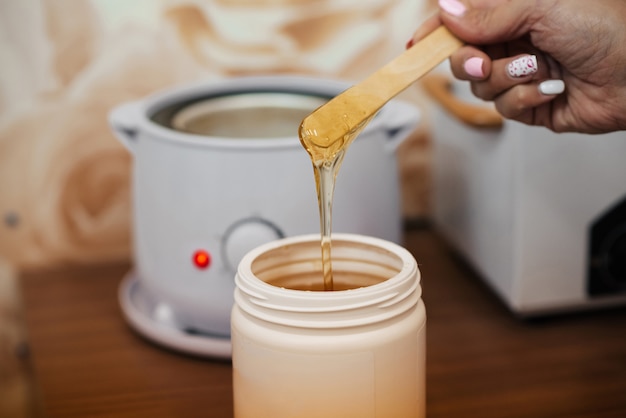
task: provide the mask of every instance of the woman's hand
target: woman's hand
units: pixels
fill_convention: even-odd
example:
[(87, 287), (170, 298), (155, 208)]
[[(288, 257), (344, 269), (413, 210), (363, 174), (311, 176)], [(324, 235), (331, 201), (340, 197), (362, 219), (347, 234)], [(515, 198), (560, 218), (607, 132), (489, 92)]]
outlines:
[(467, 44), (450, 57), (451, 70), (456, 78), (470, 81), (473, 93), (480, 98), (494, 101), (497, 110), (505, 117), (531, 125), (542, 125), (556, 132), (571, 131), (590, 133), (601, 133), (626, 129), (626, 0), (597, 0), (593, 2), (585, 0), (440, 0), (441, 13), (426, 21), (415, 33), (410, 44), (420, 39), (442, 23)]

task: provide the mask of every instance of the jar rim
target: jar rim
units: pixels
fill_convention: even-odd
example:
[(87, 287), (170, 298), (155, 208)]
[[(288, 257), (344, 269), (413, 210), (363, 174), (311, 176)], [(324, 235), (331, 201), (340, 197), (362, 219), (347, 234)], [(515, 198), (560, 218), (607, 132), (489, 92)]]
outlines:
[[(372, 267), (372, 258), (378, 258), (383, 271), (396, 271), (393, 275), (376, 284), (346, 290), (326, 291), (313, 291), (282, 288), (269, 283), (258, 277), (255, 271), (261, 259), (262, 267), (275, 268), (279, 257), (288, 258), (299, 268), (310, 266), (312, 256), (321, 265), (320, 255), (310, 256), (310, 251), (320, 251), (320, 236), (311, 234), (281, 239), (257, 247), (244, 256), (240, 263), (236, 277), (235, 302), (246, 312), (271, 322), (312, 327), (336, 327), (375, 322), (398, 315), (415, 305), (421, 296), (420, 275), (417, 263), (409, 251), (394, 243), (374, 237), (352, 234), (333, 234), (332, 239), (334, 254), (342, 254), (347, 258), (352, 257), (351, 269), (367, 269)], [(277, 270), (293, 267), (289, 262), (278, 266)], [(298, 258), (291, 258), (299, 251)]]

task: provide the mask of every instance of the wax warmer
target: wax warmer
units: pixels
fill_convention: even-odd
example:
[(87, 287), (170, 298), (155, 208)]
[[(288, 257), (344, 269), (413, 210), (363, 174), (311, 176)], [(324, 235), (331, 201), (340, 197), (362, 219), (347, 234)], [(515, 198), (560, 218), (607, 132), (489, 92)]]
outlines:
[(436, 108), (434, 120), (434, 152), (433, 169), (434, 217), (438, 228), (453, 246), (466, 258), (513, 312), (522, 316), (533, 316), (614, 305), (626, 305), (626, 132), (617, 132), (605, 135), (557, 134), (546, 129), (494, 118), (493, 110), (470, 99), (466, 85), (436, 73), (424, 83), (441, 105)]
[[(134, 268), (120, 288), (120, 300), (125, 315), (133, 326), (151, 339), (173, 348), (197, 354), (230, 357), (230, 313), (233, 302), (235, 268), (244, 254), (261, 244), (287, 236), (319, 232), (319, 215), (311, 160), (296, 136), (300, 120), (317, 107), (350, 85), (342, 81), (292, 76), (266, 76), (226, 79), (175, 88), (115, 108), (110, 115), (110, 123), (115, 133), (133, 155), (132, 189), (133, 210)], [(333, 210), (333, 231), (362, 234), (397, 242), (401, 239), (400, 191), (395, 150), (418, 123), (419, 113), (414, 106), (398, 101), (393, 101), (384, 107), (349, 149), (338, 177)]]

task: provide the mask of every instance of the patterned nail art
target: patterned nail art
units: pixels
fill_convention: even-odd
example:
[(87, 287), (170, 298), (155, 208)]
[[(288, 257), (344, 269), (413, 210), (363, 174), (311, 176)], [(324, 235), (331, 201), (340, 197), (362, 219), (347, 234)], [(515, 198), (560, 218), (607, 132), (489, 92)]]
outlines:
[(533, 55), (525, 55), (514, 60), (508, 65), (507, 70), (510, 76), (515, 77), (521, 77), (532, 74), (536, 73), (538, 69), (537, 58)]

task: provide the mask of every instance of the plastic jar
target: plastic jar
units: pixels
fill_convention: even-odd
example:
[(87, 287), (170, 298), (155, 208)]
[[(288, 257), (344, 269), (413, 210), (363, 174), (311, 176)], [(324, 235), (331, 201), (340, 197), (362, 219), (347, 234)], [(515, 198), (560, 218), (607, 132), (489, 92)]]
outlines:
[(241, 260), (236, 277), (235, 301), (231, 318), (234, 407), (236, 418), (351, 417), (425, 417), (425, 308), (421, 298), (420, 276), (416, 261), (408, 251), (394, 243), (371, 237), (347, 234), (333, 234), (332, 255), (335, 288), (347, 289), (330, 291), (304, 289), (323, 288), (319, 235), (298, 236), (271, 242), (252, 250)]

